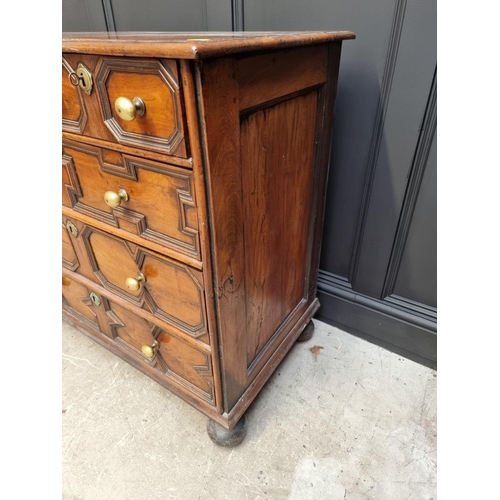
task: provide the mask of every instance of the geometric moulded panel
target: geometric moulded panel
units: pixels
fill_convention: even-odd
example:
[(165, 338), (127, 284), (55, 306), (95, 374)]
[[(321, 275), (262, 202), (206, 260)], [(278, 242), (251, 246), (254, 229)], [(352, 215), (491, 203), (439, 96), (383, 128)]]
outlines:
[[(144, 147), (177, 156), (186, 157), (182, 109), (178, 80), (176, 62), (169, 60), (113, 58), (102, 58), (96, 68), (96, 85), (105, 123), (118, 142), (138, 147)], [(137, 114), (130, 122), (123, 119), (115, 111), (115, 101), (122, 96), (130, 101), (139, 97), (145, 105), (145, 112), (141, 115)]]

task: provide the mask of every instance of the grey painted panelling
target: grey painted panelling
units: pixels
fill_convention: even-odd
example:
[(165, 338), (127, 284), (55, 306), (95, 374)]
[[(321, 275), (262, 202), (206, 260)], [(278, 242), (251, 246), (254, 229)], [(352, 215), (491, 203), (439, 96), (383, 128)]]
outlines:
[(335, 122), (318, 288), (321, 304), (320, 317), (349, 331), (433, 366), (436, 362), (436, 329), (435, 222), (431, 223), (433, 208), (427, 206), (432, 198), (434, 179), (424, 170), (435, 165), (435, 150), (431, 148), (435, 119), (428, 109), (429, 93), (435, 97), (433, 81), (436, 64), (436, 0), (402, 0), (371, 2), (342, 0), (284, 1), (246, 0), (244, 14), (244, 30), (347, 29), (355, 31), (358, 39), (343, 44)]
[(116, 31), (200, 31), (217, 30), (230, 31), (232, 25), (230, 0), (168, 0), (143, 0), (139, 2), (132, 0), (111, 0)]
[(319, 319), (387, 349), (420, 363), (433, 368), (437, 368), (437, 336), (433, 331), (401, 320), (390, 315), (350, 300), (339, 295), (319, 290), (318, 295), (321, 305), (317, 315)]
[(394, 294), (437, 308), (437, 259), (436, 255), (437, 241), (437, 158), (437, 135), (435, 134), (433, 139), (418, 198), (413, 215), (394, 290)]
[(106, 31), (106, 24), (101, 0), (62, 0), (62, 32), (89, 32)]
[(407, 1), (406, 9), (392, 85), (376, 167), (366, 218), (366, 223), (360, 244), (359, 260), (353, 263), (352, 277), (351, 281), (354, 290), (373, 297), (381, 298), (389, 262), (411, 168), (427, 103), (433, 80), (436, 62), (436, 5), (434, 0)]
[(245, 31), (244, 22), (244, 0), (232, 0), (232, 31)]
[(351, 257), (374, 124), (377, 111), (389, 43), (396, 0), (378, 0), (372, 3), (361, 0), (311, 0), (307, 2), (300, 0), (253, 0), (245, 2), (244, 18), (246, 30), (354, 30), (357, 39), (343, 43), (336, 105), (332, 152), (332, 160), (325, 213), (325, 231), (323, 237), (321, 268), (338, 275), (347, 277), (350, 269)]
[(207, 26), (209, 31), (232, 31), (231, 0), (206, 0)]

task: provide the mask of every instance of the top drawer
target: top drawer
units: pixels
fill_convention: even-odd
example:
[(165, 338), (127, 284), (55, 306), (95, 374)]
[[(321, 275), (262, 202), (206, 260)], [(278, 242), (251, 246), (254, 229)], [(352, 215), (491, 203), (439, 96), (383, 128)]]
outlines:
[[(63, 54), (62, 67), (62, 127), (65, 131), (176, 156), (187, 158), (187, 153), (182, 100), (177, 64), (176, 60), (167, 60), (93, 56), (77, 54)], [(80, 72), (80, 67), (90, 75), (83, 86), (78, 85)]]

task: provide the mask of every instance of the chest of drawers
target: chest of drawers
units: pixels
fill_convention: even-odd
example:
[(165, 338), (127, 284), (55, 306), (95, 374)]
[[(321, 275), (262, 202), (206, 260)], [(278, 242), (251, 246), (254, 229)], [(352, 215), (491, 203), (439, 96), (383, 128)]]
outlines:
[(62, 167), (63, 315), (66, 320), (208, 416), (208, 433), (214, 441), (227, 447), (239, 443), (245, 434), (245, 411), (297, 339), (307, 339), (312, 333), (312, 318), (319, 307), (316, 291), (334, 105), (342, 40), (355, 38), (351, 32), (194, 34), (126, 33), (62, 35)]

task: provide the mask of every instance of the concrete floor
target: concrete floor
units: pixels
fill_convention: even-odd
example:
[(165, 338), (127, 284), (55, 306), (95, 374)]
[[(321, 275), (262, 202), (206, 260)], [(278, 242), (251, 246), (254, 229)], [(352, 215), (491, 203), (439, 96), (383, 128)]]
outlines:
[(234, 500), (365, 500), (436, 500), (436, 372), (316, 320), (316, 331), (311, 341), (295, 345), (247, 412), (248, 434), (240, 446), (230, 449), (215, 446), (206, 435), (206, 417), (135, 369), (63, 321), (63, 500), (203, 500), (207, 499)]

